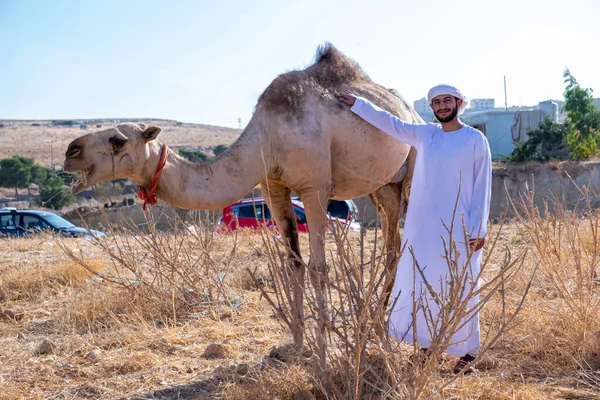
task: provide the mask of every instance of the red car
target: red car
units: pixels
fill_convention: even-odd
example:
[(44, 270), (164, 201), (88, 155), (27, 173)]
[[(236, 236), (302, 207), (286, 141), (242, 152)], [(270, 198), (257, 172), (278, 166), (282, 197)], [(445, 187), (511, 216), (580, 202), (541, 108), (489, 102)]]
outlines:
[[(242, 199), (233, 204), (224, 208), (219, 224), (219, 231), (222, 232), (239, 228), (257, 228), (261, 227), (272, 228), (276, 228), (276, 224), (263, 197)], [(342, 201), (330, 200), (328, 207), (328, 218), (332, 220), (336, 219), (344, 225), (349, 224), (349, 231), (360, 231), (360, 225), (358, 221), (358, 209), (355, 203), (351, 200)], [(291, 199), (296, 216), (298, 232), (308, 232), (308, 226), (303, 203), (296, 196)]]

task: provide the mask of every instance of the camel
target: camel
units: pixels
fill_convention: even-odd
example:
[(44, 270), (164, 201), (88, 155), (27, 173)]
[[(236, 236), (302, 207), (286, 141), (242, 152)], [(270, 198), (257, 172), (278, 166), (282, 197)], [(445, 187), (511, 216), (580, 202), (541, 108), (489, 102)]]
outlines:
[[(423, 122), (410, 105), (394, 91), (373, 82), (355, 62), (328, 43), (318, 48), (314, 63), (305, 69), (287, 72), (276, 77), (259, 98), (252, 118), (239, 137), (227, 150), (212, 160), (199, 164), (191, 163), (167, 148), (163, 172), (156, 183), (155, 194), (160, 200), (184, 209), (218, 210), (238, 200), (260, 184), (279, 231), (288, 243), (288, 259), (294, 269), (292, 333), (295, 344), (302, 346), (304, 330), (303, 298), (305, 277), (305, 269), (301, 259), (295, 216), (290, 198), (292, 191), (304, 202), (309, 230), (310, 256), (308, 265), (311, 281), (317, 294), (318, 309), (317, 340), (319, 357), (324, 362), (326, 344), (324, 335), (327, 313), (324, 276), (326, 269), (324, 238), (326, 226), (326, 210), (329, 199), (344, 200), (369, 195), (379, 210), (392, 281), (385, 291), (390, 292), (400, 246), (398, 223), (402, 208), (401, 195), (408, 199), (416, 151), (365, 122), (337, 100), (337, 94), (346, 89), (364, 97), (406, 121)], [(162, 128), (143, 124), (123, 123), (115, 127), (82, 136), (70, 143), (65, 155), (64, 171), (81, 175), (80, 181), (71, 188), (75, 194), (97, 183), (127, 177), (148, 193), (164, 147), (158, 138)]]

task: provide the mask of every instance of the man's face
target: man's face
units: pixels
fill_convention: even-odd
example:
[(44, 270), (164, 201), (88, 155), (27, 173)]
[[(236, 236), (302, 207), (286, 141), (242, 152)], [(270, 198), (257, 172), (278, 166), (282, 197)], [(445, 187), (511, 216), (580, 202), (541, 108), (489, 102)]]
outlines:
[(450, 95), (440, 95), (433, 98), (430, 105), (437, 119), (442, 123), (450, 122), (457, 116), (459, 107), (462, 103), (462, 100)]

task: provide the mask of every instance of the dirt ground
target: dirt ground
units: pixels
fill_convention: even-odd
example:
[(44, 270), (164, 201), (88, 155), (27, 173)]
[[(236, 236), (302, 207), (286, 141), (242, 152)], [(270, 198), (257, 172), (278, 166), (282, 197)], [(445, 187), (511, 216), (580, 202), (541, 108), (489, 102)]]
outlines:
[[(66, 247), (84, 259), (91, 270), (102, 271), (114, 270), (113, 261), (103, 249), (86, 239), (63, 239), (47, 236), (30, 239), (0, 239), (0, 399), (247, 399), (315, 398), (314, 379), (306, 368), (293, 362), (273, 363), (273, 348), (291, 342), (289, 331), (284, 328), (245, 269), (250, 268), (268, 281), (267, 265), (268, 261), (260, 235), (246, 232), (235, 238), (225, 235), (214, 236), (210, 245), (211, 273), (203, 277), (209, 281), (218, 275), (226, 290), (220, 300), (210, 305), (201, 304), (185, 311), (177, 310), (169, 294), (161, 300), (128, 281), (126, 286), (94, 277), (65, 254)], [(597, 354), (572, 343), (573, 339), (565, 326), (564, 302), (542, 277), (535, 280), (524, 308), (511, 330), (487, 353), (474, 374), (456, 380), (440, 394), (423, 394), (422, 398), (475, 399), (598, 399), (598, 376), (594, 369), (600, 367), (600, 346)], [(481, 312), (483, 342), (494, 328), (502, 304), (513, 310), (535, 266), (535, 257), (531, 255), (511, 285), (507, 284), (504, 300), (498, 293)], [(490, 255), (490, 277), (506, 255), (506, 249), (516, 254), (530, 245), (520, 229), (514, 225), (504, 227), (492, 252), (489, 243), (485, 253)], [(139, 254), (132, 259), (142, 267), (151, 247), (124, 244), (135, 239), (124, 235), (110, 244), (109, 248)], [(430, 377), (432, 387), (446, 381), (455, 359), (447, 355)], [(170, 235), (169, 243), (160, 239), (165, 253), (179, 258), (177, 239)], [(363, 245), (367, 252), (381, 244), (370, 230)], [(593, 364), (591, 370), (577, 363), (581, 358), (577, 348), (588, 353), (584, 359)], [(337, 242), (327, 235), (328, 254), (333, 258)], [(180, 263), (192, 262), (201, 271), (206, 265), (185, 256)], [(308, 236), (301, 233), (302, 252), (308, 254)], [(492, 237), (498, 232), (499, 226), (493, 226)], [(351, 239), (358, 246), (358, 236)], [(204, 246), (200, 240), (195, 247)]]

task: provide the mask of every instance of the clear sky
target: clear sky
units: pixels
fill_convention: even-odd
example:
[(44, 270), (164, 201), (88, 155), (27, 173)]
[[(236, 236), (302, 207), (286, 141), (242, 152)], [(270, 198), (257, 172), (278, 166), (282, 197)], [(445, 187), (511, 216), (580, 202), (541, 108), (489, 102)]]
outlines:
[(561, 99), (564, 88), (562, 73), (567, 66), (583, 87), (593, 88), (600, 98), (600, 0), (444, 0), (361, 0), (332, 1), (324, 0), (281, 1), (269, 0), (172, 0), (0, 0), (0, 119), (40, 119), (118, 117), (164, 118), (216, 125), (237, 127), (239, 117), (244, 125), (249, 121), (259, 95), (278, 74), (307, 66), (312, 62), (317, 46), (327, 41), (358, 62), (374, 81), (399, 91), (410, 102), (424, 97), (431, 86), (443, 82), (455, 84), (470, 98), (495, 98), (497, 106), (504, 106), (503, 75), (507, 78), (508, 105), (532, 105), (547, 99)]

